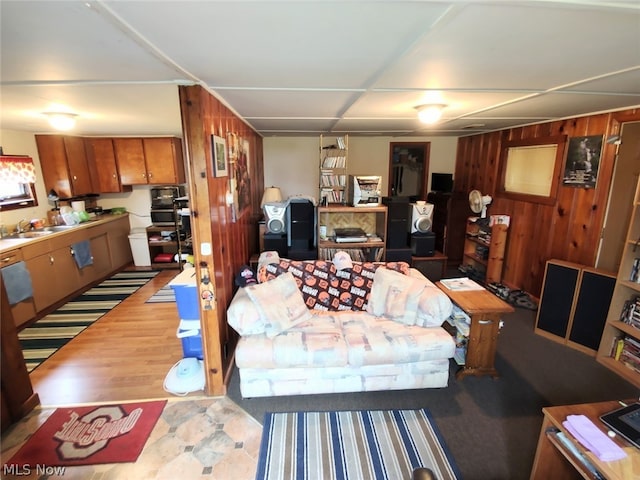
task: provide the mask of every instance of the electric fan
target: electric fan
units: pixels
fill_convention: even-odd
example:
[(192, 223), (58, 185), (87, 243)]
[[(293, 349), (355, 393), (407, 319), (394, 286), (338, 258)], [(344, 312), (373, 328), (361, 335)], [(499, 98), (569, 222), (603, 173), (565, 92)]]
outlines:
[(481, 218), (486, 218), (487, 207), (492, 201), (492, 197), (488, 195), (482, 195), (480, 191), (476, 190), (472, 190), (469, 194), (469, 202), (471, 210), (476, 214), (480, 213)]

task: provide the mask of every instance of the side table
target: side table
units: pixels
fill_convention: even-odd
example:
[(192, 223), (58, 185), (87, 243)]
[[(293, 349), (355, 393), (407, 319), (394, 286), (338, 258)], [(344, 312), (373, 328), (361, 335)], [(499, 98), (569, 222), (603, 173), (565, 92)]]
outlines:
[(456, 379), (460, 380), (469, 375), (479, 376), (484, 375), (499, 376), (495, 366), (495, 356), (502, 314), (514, 312), (514, 308), (490, 292), (485, 289), (468, 291), (450, 290), (440, 282), (436, 282), (437, 286), (459, 307), (471, 318), (465, 364), (456, 374)]

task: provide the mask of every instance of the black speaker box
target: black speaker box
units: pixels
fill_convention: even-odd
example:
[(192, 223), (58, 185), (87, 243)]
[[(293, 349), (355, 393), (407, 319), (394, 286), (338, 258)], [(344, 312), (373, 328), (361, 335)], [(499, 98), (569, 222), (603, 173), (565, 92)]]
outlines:
[(435, 234), (432, 232), (428, 232), (426, 233), (417, 233), (411, 234), (411, 250), (414, 256), (421, 257), (429, 257), (434, 255), (435, 251)]
[(315, 246), (315, 208), (313, 204), (310, 200), (302, 199), (291, 199), (288, 207), (287, 218), (288, 245), (291, 249), (300, 250), (312, 250)]
[(400, 261), (408, 263), (410, 266), (412, 263), (412, 252), (411, 248), (399, 248), (395, 249), (386, 249), (385, 254), (385, 261), (390, 262), (400, 262)]
[(268, 233), (264, 233), (264, 251), (274, 251), (278, 252), (279, 256), (282, 257), (287, 258), (288, 254), (287, 238), (287, 234)]
[(408, 197), (383, 197), (382, 203), (387, 206), (387, 232), (386, 245), (387, 249), (400, 249), (409, 247), (409, 234), (407, 230), (407, 225), (409, 222), (409, 216), (410, 210)]

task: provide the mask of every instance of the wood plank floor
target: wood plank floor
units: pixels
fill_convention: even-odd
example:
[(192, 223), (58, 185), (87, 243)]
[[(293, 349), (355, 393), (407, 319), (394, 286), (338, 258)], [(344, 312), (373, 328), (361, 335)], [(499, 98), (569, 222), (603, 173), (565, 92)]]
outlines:
[(182, 358), (182, 345), (176, 334), (179, 321), (176, 303), (145, 303), (152, 295), (178, 274), (178, 270), (164, 270), (133, 294), (56, 352), (30, 374), (34, 390), (39, 395), (42, 406), (55, 406), (84, 403), (141, 400), (172, 397), (163, 388), (164, 378), (172, 366)]

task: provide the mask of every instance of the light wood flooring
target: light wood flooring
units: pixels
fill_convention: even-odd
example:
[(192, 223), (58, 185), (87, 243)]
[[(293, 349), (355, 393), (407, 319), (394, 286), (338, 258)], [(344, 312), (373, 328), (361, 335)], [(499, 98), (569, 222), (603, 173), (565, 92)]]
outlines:
[(145, 303), (153, 294), (178, 274), (179, 270), (164, 270), (133, 294), (56, 352), (30, 374), (34, 390), (39, 396), (42, 406), (56, 406), (83, 403), (141, 400), (172, 397), (163, 388), (163, 381), (172, 366), (182, 358), (182, 345), (176, 334), (179, 321), (176, 303)]

